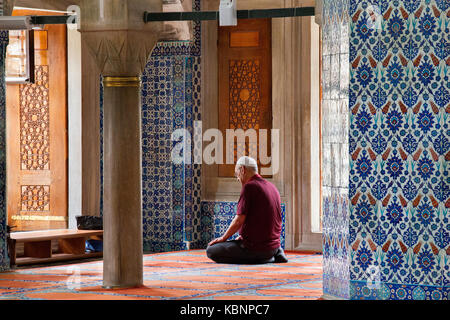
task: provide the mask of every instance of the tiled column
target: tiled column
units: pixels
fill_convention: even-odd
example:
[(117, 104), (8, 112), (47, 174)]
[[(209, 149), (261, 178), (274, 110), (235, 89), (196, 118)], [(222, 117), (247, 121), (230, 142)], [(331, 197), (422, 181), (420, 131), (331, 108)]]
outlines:
[(103, 76), (104, 95), (103, 99), (104, 151), (104, 203), (103, 208), (104, 240), (103, 287), (108, 288), (138, 287), (143, 284), (142, 208), (141, 193), (141, 124), (140, 75), (157, 40), (161, 25), (157, 23), (144, 23), (142, 19), (144, 10), (161, 11), (161, 2), (156, 0), (129, 0), (125, 1), (105, 0), (101, 1), (83, 0), (81, 4), (81, 26), (82, 40), (90, 50), (96, 61)]
[(348, 57), (349, 43), (348, 26), (349, 20), (347, 10), (349, 0), (333, 1), (325, 0), (323, 4), (322, 25), (322, 63), (323, 89), (322, 112), (322, 128), (323, 178), (322, 182), (323, 198), (323, 289), (325, 297), (329, 297), (349, 299), (349, 268), (348, 245), (349, 228), (348, 203), (348, 163), (349, 159), (348, 152), (348, 90), (349, 68)]
[[(337, 132), (331, 136), (324, 132), (324, 294), (349, 299), (433, 300), (447, 300), (450, 289), (450, 245), (448, 212), (450, 192), (448, 179), (450, 90), (449, 85), (449, 1), (342, 1), (324, 0), (324, 30), (323, 71), (324, 83), (324, 127)], [(333, 104), (333, 99), (342, 93), (343, 75), (335, 71), (344, 69), (349, 74), (348, 107), (342, 108), (343, 104)], [(347, 155), (326, 148), (327, 138), (348, 137)], [(342, 200), (334, 191), (336, 180), (349, 182), (344, 190), (349, 195)], [(335, 24), (346, 17), (348, 27), (344, 30)], [(348, 122), (339, 119), (339, 108), (348, 114)], [(347, 53), (342, 48), (349, 45)]]
[(6, 114), (6, 103), (5, 72), (5, 62), (6, 50), (8, 43), (8, 31), (0, 31), (0, 271), (9, 270), (9, 262), (7, 248), (7, 237), (6, 232), (7, 218), (6, 187)]

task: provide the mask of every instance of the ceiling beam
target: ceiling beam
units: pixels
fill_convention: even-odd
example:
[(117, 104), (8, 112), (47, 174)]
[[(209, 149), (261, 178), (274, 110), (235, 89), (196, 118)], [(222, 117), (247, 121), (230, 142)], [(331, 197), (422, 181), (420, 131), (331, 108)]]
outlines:
[(79, 5), (80, 1), (81, 0), (15, 0), (14, 6), (17, 7), (21, 7), (37, 9), (52, 10), (62, 11), (66, 11), (69, 6), (74, 5)]
[[(242, 10), (237, 10), (237, 19), (271, 18), (292, 17), (311, 16), (315, 15), (315, 7), (298, 7), (296, 8), (288, 8), (266, 9)], [(196, 20), (200, 21), (203, 20), (219, 20), (219, 11), (199, 11), (195, 12), (144, 12), (144, 22), (161, 21), (173, 21)]]

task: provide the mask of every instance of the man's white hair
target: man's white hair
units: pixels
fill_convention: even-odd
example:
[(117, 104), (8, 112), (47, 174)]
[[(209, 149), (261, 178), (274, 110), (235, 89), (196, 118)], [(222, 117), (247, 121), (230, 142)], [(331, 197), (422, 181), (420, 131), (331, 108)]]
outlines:
[(257, 161), (254, 159), (250, 157), (246, 156), (243, 156), (239, 158), (236, 164), (236, 167), (239, 167), (244, 166), (244, 167), (252, 169), (254, 172), (258, 173), (258, 168)]

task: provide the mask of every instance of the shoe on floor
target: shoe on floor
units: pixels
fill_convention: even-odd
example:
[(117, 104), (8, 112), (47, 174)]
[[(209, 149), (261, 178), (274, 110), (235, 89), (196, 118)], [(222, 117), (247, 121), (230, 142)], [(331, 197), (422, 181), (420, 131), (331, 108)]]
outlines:
[(287, 263), (288, 261), (288, 260), (285, 254), (283, 249), (280, 247), (277, 252), (274, 256), (275, 263)]

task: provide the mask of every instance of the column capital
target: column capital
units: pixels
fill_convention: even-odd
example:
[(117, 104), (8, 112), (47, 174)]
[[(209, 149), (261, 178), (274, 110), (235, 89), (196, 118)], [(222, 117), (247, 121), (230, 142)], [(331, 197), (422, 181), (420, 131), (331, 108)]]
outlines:
[(143, 19), (144, 11), (162, 12), (162, 0), (80, 0), (81, 13), (79, 30), (82, 34), (82, 41), (86, 44), (97, 63), (102, 74), (109, 76), (138, 76), (144, 69), (150, 54), (159, 38), (163, 23), (158, 22), (144, 23)]
[(322, 26), (323, 20), (322, 22), (323, 16), (323, 1), (325, 0), (316, 0), (315, 3), (315, 22), (320, 26)]

